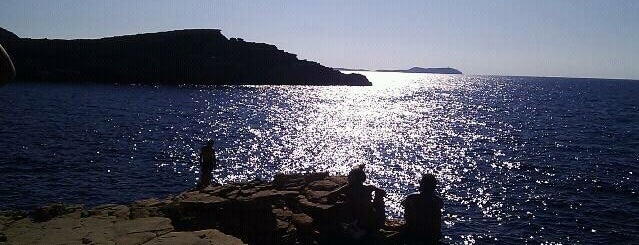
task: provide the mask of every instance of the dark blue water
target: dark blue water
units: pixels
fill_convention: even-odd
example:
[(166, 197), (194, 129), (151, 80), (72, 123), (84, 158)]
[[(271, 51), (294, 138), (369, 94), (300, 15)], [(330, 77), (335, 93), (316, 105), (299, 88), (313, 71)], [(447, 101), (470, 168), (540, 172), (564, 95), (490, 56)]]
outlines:
[(146, 197), (161, 197), (194, 187), (198, 173), (196, 153), (205, 140), (214, 137), (223, 169), (213, 173), (218, 182), (230, 182), (257, 178), (268, 179), (278, 172), (321, 171), (344, 175), (353, 164), (366, 163), (370, 183), (384, 188), (390, 193), (386, 201), (389, 216), (401, 217), (402, 211), (398, 203), (407, 193), (415, 191), (415, 184), (421, 173), (432, 172), (439, 178), (439, 192), (445, 200), (444, 232), (448, 241), (454, 243), (639, 243), (639, 164), (639, 82), (615, 80), (430, 75), (366, 72), (374, 87), (237, 86), (233, 87), (172, 87), (85, 85), (11, 84), (0, 89), (0, 209), (13, 208), (25, 209), (55, 201), (90, 204), (123, 203)]

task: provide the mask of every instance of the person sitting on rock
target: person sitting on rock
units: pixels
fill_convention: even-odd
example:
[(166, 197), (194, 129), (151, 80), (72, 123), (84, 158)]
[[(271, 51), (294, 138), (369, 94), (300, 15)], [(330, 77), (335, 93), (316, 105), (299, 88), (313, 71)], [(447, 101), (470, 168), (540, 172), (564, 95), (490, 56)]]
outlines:
[(200, 157), (200, 171), (201, 173), (198, 185), (197, 184), (198, 189), (204, 188), (210, 184), (212, 178), (211, 175), (213, 168), (217, 168), (217, 164), (215, 152), (213, 146), (214, 140), (209, 140), (206, 146), (201, 148)]
[(377, 232), (384, 225), (385, 217), (385, 211), (383, 198), (386, 194), (384, 190), (370, 185), (363, 185), (366, 179), (366, 175), (364, 171), (364, 165), (359, 165), (351, 170), (348, 175), (348, 184), (347, 184), (328, 194), (328, 199), (330, 200), (343, 195), (350, 222), (345, 228), (352, 237), (358, 239), (363, 236), (370, 233)]
[(441, 238), (441, 211), (443, 207), (443, 202), (441, 198), (435, 194), (437, 181), (433, 174), (424, 174), (419, 183), (419, 189), (420, 193), (415, 193), (408, 196), (402, 203), (405, 209), (404, 214), (406, 223), (404, 229), (406, 239), (413, 241), (417, 241), (431, 243), (435, 243)]

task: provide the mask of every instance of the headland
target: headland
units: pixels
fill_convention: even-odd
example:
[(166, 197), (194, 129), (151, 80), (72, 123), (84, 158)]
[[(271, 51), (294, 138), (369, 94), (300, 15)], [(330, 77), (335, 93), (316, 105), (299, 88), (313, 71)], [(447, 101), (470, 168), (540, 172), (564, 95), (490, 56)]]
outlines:
[(364, 75), (357, 74), (345, 74), (315, 62), (298, 59), (296, 55), (280, 50), (276, 46), (262, 43), (247, 42), (239, 38), (226, 38), (218, 29), (193, 29), (110, 37), (95, 39), (77, 39), (71, 40), (22, 38), (0, 27), (0, 42), (12, 58), (17, 71), (16, 80), (21, 81), (52, 82), (66, 82), (79, 83), (84, 82), (133, 84), (179, 84), (224, 85), (246, 84), (253, 85), (350, 85), (367, 86), (371, 84)]

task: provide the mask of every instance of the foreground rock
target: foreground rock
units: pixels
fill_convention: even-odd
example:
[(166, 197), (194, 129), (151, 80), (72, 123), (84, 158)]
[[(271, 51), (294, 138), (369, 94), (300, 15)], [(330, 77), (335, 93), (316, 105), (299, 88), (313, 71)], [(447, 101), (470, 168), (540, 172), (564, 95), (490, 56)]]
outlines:
[[(0, 214), (0, 242), (6, 242), (10, 244), (244, 244), (332, 244), (345, 242), (338, 231), (343, 211), (340, 202), (329, 202), (325, 195), (346, 183), (346, 177), (330, 176), (325, 173), (306, 174), (277, 175), (271, 183), (257, 181), (208, 187), (202, 190), (189, 191), (163, 200), (153, 199), (141, 200), (128, 205), (104, 205), (89, 209), (79, 206), (65, 206), (57, 204), (37, 209), (29, 214), (11, 213)], [(372, 243), (384, 244), (389, 241), (383, 236)]]
[(2, 219), (0, 244), (4, 243), (9, 244), (229, 244), (245, 244), (239, 239), (214, 229), (190, 232), (176, 232), (169, 219), (162, 217), (148, 217), (131, 219), (127, 216), (119, 215), (126, 211), (126, 206), (114, 205), (94, 209), (87, 211), (82, 209), (53, 218), (47, 221), (37, 222), (28, 217), (6, 217)]
[(285, 52), (272, 45), (260, 43), (247, 42), (237, 38), (227, 39), (220, 30), (210, 29), (180, 30), (94, 39), (58, 40), (21, 38), (6, 30), (0, 28), (0, 42), (13, 60), (17, 74), (16, 80), (27, 81), (60, 82), (83, 82), (161, 84), (196, 84), (211, 85), (230, 84), (325, 85), (372, 85), (365, 76), (357, 74), (345, 74), (312, 61), (300, 60), (293, 54)]

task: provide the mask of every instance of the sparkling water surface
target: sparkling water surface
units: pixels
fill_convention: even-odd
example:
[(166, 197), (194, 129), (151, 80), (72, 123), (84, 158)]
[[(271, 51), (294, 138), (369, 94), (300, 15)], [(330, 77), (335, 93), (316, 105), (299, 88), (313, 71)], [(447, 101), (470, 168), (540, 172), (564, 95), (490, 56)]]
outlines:
[(371, 87), (252, 86), (193, 87), (109, 85), (12, 84), (0, 88), (0, 209), (26, 209), (56, 201), (93, 205), (105, 203), (124, 203), (147, 197), (162, 197), (194, 187), (198, 177), (197, 153), (206, 139), (214, 139), (222, 168), (214, 172), (214, 180), (224, 183), (260, 178), (267, 180), (279, 172), (327, 171), (333, 174), (346, 174), (353, 165), (365, 163), (369, 183), (384, 188), (389, 194), (386, 200), (388, 217), (402, 218), (400, 202), (408, 193), (416, 191), (416, 183), (422, 173), (433, 172), (440, 181), (438, 190), (445, 203), (443, 231), (449, 243), (565, 243), (639, 243), (639, 139), (639, 81), (550, 78), (414, 74), (363, 72), (375, 84)]

